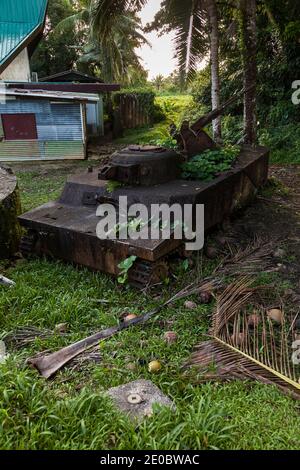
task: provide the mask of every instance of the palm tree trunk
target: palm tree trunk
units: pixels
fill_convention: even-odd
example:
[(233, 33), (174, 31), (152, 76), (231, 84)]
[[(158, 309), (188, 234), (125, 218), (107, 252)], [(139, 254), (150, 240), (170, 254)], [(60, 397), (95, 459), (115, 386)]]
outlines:
[(244, 102), (244, 125), (245, 143), (252, 144), (256, 143), (257, 137), (256, 102), (257, 67), (257, 60), (256, 56), (257, 52), (257, 32), (256, 21), (257, 5), (256, 0), (240, 0), (240, 6), (242, 18), (242, 30), (243, 48), (242, 48), (244, 68), (244, 87), (245, 91)]
[[(211, 60), (211, 76), (212, 86), (211, 90), (212, 102), (212, 109), (220, 108), (220, 87), (219, 64), (219, 41), (218, 18), (218, 12), (216, 2), (215, 0), (207, 0), (207, 11), (209, 20), (210, 28), (210, 38)], [(220, 143), (222, 139), (221, 120), (221, 115), (213, 121), (213, 133), (215, 141)]]

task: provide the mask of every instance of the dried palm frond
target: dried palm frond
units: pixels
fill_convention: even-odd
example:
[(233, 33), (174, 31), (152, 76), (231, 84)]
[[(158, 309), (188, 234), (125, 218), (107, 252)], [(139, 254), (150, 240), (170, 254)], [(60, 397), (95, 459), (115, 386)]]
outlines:
[(5, 341), (14, 345), (15, 347), (20, 348), (25, 347), (36, 340), (38, 338), (42, 339), (46, 339), (53, 335), (53, 331), (46, 329), (41, 330), (37, 328), (28, 326), (26, 327), (19, 328), (5, 335)]
[(245, 247), (235, 248), (229, 246), (230, 250), (230, 254), (228, 258), (224, 260), (218, 269), (218, 272), (225, 275), (246, 274), (250, 275), (260, 272), (270, 272), (275, 271), (273, 254), (274, 252), (274, 241), (272, 242), (257, 237)]
[[(272, 321), (267, 315), (266, 309), (262, 308), (255, 314), (259, 316), (259, 322), (251, 327), (249, 325), (249, 314), (246, 309), (246, 305), (253, 293), (250, 289), (251, 282), (250, 278), (243, 278), (227, 287), (217, 300), (216, 308), (213, 317), (213, 324), (211, 332), (212, 339), (199, 345), (187, 365), (195, 365), (201, 369), (207, 379), (218, 376), (222, 379), (244, 378), (251, 378), (269, 384), (277, 385), (282, 391), (289, 393), (300, 400), (299, 368), (292, 362), (292, 348), (294, 333), (293, 328), (289, 328), (283, 312), (283, 320), (281, 325), (275, 326)], [(213, 376), (210, 371), (212, 364), (215, 364), (215, 373)]]

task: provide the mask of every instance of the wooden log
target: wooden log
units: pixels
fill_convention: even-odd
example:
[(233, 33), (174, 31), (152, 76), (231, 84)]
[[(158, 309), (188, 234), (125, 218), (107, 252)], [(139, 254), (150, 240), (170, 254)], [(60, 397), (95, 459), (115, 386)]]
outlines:
[(10, 258), (18, 249), (21, 235), (21, 229), (16, 217), (21, 213), (21, 208), (20, 197), (17, 183), (17, 179), (10, 169), (2, 167), (0, 167), (0, 259)]

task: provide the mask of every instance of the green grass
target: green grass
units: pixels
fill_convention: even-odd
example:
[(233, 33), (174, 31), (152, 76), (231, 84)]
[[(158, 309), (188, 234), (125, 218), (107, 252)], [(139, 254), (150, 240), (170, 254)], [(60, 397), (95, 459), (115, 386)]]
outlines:
[(166, 116), (165, 121), (157, 124), (150, 128), (148, 127), (130, 130), (126, 130), (123, 137), (116, 140), (117, 143), (124, 144), (147, 144), (166, 139), (169, 137), (169, 127), (172, 121), (177, 125), (178, 125), (191, 104), (193, 98), (189, 95), (164, 95), (156, 97), (156, 101), (162, 108)]
[[(0, 331), (2, 336), (26, 325), (54, 332), (45, 339), (38, 338), (28, 346), (18, 349), (12, 344), (8, 345), (10, 356), (6, 363), (0, 366), (0, 449), (272, 449), (299, 449), (300, 435), (300, 409), (298, 403), (284, 396), (276, 388), (249, 381), (224, 384), (197, 384), (201, 378), (194, 369), (185, 375), (182, 368), (197, 343), (206, 339), (213, 306), (200, 306), (195, 310), (185, 310), (183, 301), (164, 309), (161, 314), (143, 326), (137, 326), (101, 343), (101, 363), (87, 364), (78, 369), (65, 368), (52, 380), (46, 381), (26, 365), (26, 359), (45, 350), (53, 351), (106, 327), (116, 324), (120, 315), (125, 312), (141, 314), (159, 303), (151, 294), (142, 294), (130, 288), (122, 289), (108, 276), (58, 262), (42, 260), (19, 261), (13, 268), (0, 267), (0, 271), (16, 281), (16, 287), (11, 289), (0, 286)], [(138, 426), (119, 413), (105, 395), (107, 389), (139, 378), (150, 379), (175, 401), (176, 412), (163, 408)], [(85, 168), (90, 162), (56, 163), (38, 166), (35, 170), (18, 165), (17, 170), (24, 211), (58, 197), (68, 174)], [(179, 122), (189, 105), (190, 96), (163, 96), (156, 99), (166, 108), (167, 120), (149, 129), (127, 131), (120, 143), (146, 143), (167, 137), (170, 120)], [(196, 277), (199, 266), (192, 272), (185, 270), (181, 263), (175, 268), (176, 280), (163, 288), (162, 299), (167, 298), (172, 292)], [(276, 276), (264, 274), (257, 280), (258, 284), (277, 283), (278, 289), (286, 288)], [(147, 363), (154, 359), (160, 360), (163, 366), (159, 374), (151, 375), (147, 369)], [(163, 339), (164, 332), (170, 330), (177, 331), (179, 342), (167, 346)], [(69, 331), (64, 337), (55, 332), (55, 325), (63, 322), (69, 323)], [(205, 262), (203, 275), (208, 275), (216, 265)], [(266, 191), (283, 191), (274, 181)], [(107, 299), (109, 304), (98, 303), (94, 299)], [(137, 365), (133, 371), (127, 368), (129, 362)]]
[[(26, 325), (53, 331), (58, 323), (67, 322), (70, 330), (64, 337), (56, 333), (44, 339), (38, 339), (20, 350), (9, 344), (10, 358), (0, 368), (0, 449), (7, 449), (277, 449), (299, 449), (300, 432), (299, 405), (272, 387), (251, 382), (224, 384), (197, 384), (199, 377), (194, 369), (185, 375), (181, 367), (196, 344), (205, 338), (210, 324), (211, 306), (201, 306), (192, 311), (185, 309), (182, 301), (163, 310), (160, 315), (142, 327), (135, 327), (101, 343), (101, 364), (88, 364), (77, 370), (65, 368), (53, 380), (45, 381), (33, 370), (26, 366), (26, 359), (44, 350), (55, 350), (107, 326), (115, 325), (119, 316), (125, 311), (140, 314), (158, 304), (152, 295), (141, 294), (130, 288), (122, 289), (108, 276), (57, 262), (42, 260), (20, 261), (15, 267), (2, 271), (16, 281), (16, 287), (11, 289), (0, 287), (0, 322), (2, 335)], [(105, 394), (106, 389), (140, 378), (150, 379), (175, 401), (176, 412), (163, 408), (156, 411), (155, 415), (137, 426), (115, 410)], [(68, 172), (58, 168), (45, 174), (23, 171), (18, 174), (25, 209), (51, 199), (59, 193)], [(163, 299), (197, 274), (183, 270), (180, 263), (177, 268), (177, 281), (162, 291)], [(152, 375), (147, 371), (147, 363), (154, 359), (160, 360), (164, 368), (158, 374)], [(163, 342), (163, 333), (171, 329), (178, 333), (178, 342), (168, 346)], [(206, 263), (204, 274), (208, 274), (213, 268), (213, 263)], [(136, 370), (127, 369), (127, 363), (136, 363)], [(96, 298), (110, 301), (106, 305), (95, 302)]]
[[(163, 94), (156, 97), (156, 102), (162, 107), (166, 115), (166, 120), (151, 127), (130, 130), (126, 130), (123, 137), (118, 139), (116, 142), (124, 145), (136, 143), (137, 144), (152, 144), (159, 143), (169, 137), (169, 126), (172, 121), (178, 126), (184, 118), (193, 123), (206, 111), (199, 106), (195, 104), (191, 95), (171, 95)], [(299, 123), (290, 123), (288, 124), (283, 124), (273, 127), (269, 125), (266, 128), (262, 127), (259, 130), (259, 143), (270, 148), (271, 154), (270, 162), (274, 164), (300, 164), (300, 128)], [(242, 130), (243, 127), (241, 117), (234, 117), (230, 115), (225, 115), (222, 119), (224, 143), (234, 144), (241, 139), (243, 133)]]

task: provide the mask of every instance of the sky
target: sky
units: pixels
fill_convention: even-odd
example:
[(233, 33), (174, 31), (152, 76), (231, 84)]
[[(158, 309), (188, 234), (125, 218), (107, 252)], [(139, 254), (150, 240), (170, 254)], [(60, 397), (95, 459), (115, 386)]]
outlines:
[[(150, 43), (152, 44), (152, 48), (146, 45), (136, 50), (141, 59), (145, 69), (149, 71), (149, 80), (160, 74), (166, 76), (173, 72), (176, 67), (177, 63), (176, 59), (174, 59), (174, 47), (173, 45), (174, 33), (166, 34), (162, 37), (158, 37), (156, 31), (145, 35)], [(155, 15), (159, 9), (162, 0), (149, 0), (143, 9), (140, 14), (142, 19), (143, 25), (145, 25), (153, 20)]]

